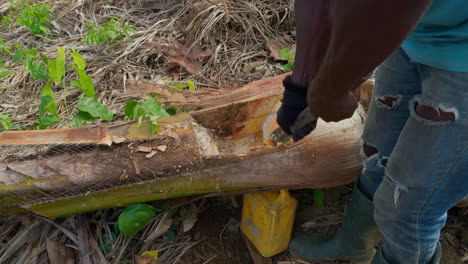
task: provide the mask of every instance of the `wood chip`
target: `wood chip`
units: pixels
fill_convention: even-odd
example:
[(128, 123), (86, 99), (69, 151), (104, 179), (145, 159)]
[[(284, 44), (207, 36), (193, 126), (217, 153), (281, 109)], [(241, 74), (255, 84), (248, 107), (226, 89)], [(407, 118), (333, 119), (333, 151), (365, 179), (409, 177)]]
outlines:
[(97, 142), (98, 145), (102, 145), (111, 146), (113, 142), (112, 139), (112, 137), (106, 132), (100, 140), (101, 141)]
[(157, 154), (157, 152), (158, 151), (154, 150), (152, 151), (144, 157), (148, 158), (146, 159), (149, 159), (153, 157), (153, 156)]
[(156, 147), (157, 150), (163, 152), (165, 152), (167, 150), (167, 146), (166, 145), (163, 145)]
[(126, 138), (125, 137), (117, 136), (112, 136), (112, 141), (113, 143), (118, 144), (122, 143), (126, 141)]
[(145, 146), (137, 146), (136, 151), (138, 152), (151, 153), (153, 149), (151, 148), (153, 147)]
[(141, 168), (137, 159), (134, 158), (133, 160), (134, 170), (135, 168), (135, 173), (136, 175), (140, 175), (141, 173)]

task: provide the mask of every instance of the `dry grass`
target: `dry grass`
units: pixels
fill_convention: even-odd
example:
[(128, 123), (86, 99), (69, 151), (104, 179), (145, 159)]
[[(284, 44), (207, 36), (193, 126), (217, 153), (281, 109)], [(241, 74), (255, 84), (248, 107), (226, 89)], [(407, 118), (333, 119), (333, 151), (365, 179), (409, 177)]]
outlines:
[[(98, 98), (121, 118), (125, 102), (132, 96), (125, 94), (126, 82), (137, 80), (166, 83), (173, 81), (194, 79), (199, 87), (211, 87), (216, 88), (237, 85), (280, 73), (282, 69), (271, 58), (267, 45), (269, 41), (280, 38), (292, 44), (293, 21), (291, 9), (292, 1), (287, 0), (267, 1), (208, 0), (166, 1), (116, 1), (112, 5), (107, 1), (76, 0), (78, 1), (53, 1), (53, 11), (56, 16), (51, 33), (46, 36), (34, 36), (26, 28), (18, 26), (8, 29), (0, 26), (6, 44), (19, 43), (29, 48), (35, 48), (49, 57), (56, 57), (57, 47), (64, 47), (76, 50), (83, 54), (88, 63), (88, 73), (93, 77), (98, 93)], [(7, 66), (16, 73), (1, 80), (0, 87), (7, 87), (6, 91), (0, 92), (0, 111), (10, 116), (25, 129), (34, 128), (38, 118), (39, 92), (44, 82), (33, 80), (20, 64)], [(130, 40), (118, 41), (111, 45), (89, 46), (80, 41), (86, 33), (85, 22), (92, 21), (102, 25), (114, 16), (133, 26), (136, 31)], [(60, 88), (56, 93), (62, 117), (65, 117), (64, 98), (68, 101), (69, 109), (74, 109), (74, 105), (81, 95), (77, 89), (70, 87), (65, 90)], [(186, 59), (198, 66), (190, 75), (183, 67), (174, 67), (174, 61), (178, 59)], [(188, 58), (189, 50), (202, 49), (209, 52), (207, 57)], [(2, 4), (0, 10), (5, 15), (8, 11), (8, 4)], [(67, 79), (67, 83), (76, 76), (70, 75)]]
[[(82, 264), (86, 258), (78, 255), (85, 247), (88, 254), (88, 263), (134, 263), (142, 252), (149, 250), (158, 250), (159, 254), (158, 263), (180, 263), (181, 258), (194, 246), (199, 242), (191, 241), (189, 236), (181, 234), (174, 239), (165, 239), (161, 237), (151, 240), (147, 240), (158, 227), (159, 222), (164, 220), (164, 216), (172, 214), (172, 210), (158, 216), (151, 224), (149, 224), (138, 237), (131, 238), (120, 235), (114, 236), (115, 224), (118, 214), (122, 211), (119, 209), (113, 209), (86, 215), (80, 221), (79, 216), (55, 221), (36, 216), (29, 216), (0, 219), (0, 263), (49, 263), (49, 257), (58, 251), (70, 249), (67, 254), (61, 258), (65, 264), (67, 259), (80, 259)], [(51, 242), (55, 242), (59, 245), (49, 248)], [(78, 231), (84, 229), (84, 235)]]

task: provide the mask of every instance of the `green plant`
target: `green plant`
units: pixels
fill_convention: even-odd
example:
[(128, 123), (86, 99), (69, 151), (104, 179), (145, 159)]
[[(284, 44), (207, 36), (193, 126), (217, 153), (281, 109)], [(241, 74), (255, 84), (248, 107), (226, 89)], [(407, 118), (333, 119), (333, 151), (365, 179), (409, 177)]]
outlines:
[[(86, 72), (86, 62), (82, 55), (74, 50), (69, 51), (74, 62), (70, 64), (66, 64), (67, 52), (65, 48), (59, 46), (57, 58), (50, 58), (40, 53), (35, 49), (26, 49), (18, 45), (8, 45), (4, 43), (2, 38), (0, 38), (0, 51), (11, 55), (14, 50), (12, 58), (13, 63), (18, 63), (22, 60), (25, 70), (29, 72), (33, 79), (47, 81), (41, 90), (41, 96), (39, 110), (39, 121), (37, 127), (39, 129), (45, 129), (60, 122), (58, 106), (52, 86), (61, 87), (66, 92), (68, 86), (65, 81), (67, 73), (67, 69), (73, 69), (78, 78), (71, 81), (70, 85), (79, 89), (85, 95), (77, 103), (76, 107), (79, 111), (71, 121), (70, 114), (71, 110), (68, 107), (66, 97), (63, 98), (67, 119), (68, 125), (77, 127), (85, 125), (98, 119), (108, 121), (112, 121), (114, 117), (113, 113), (109, 111), (107, 107), (99, 102), (95, 97), (96, 93), (92, 78)], [(13, 71), (7, 70), (0, 70), (0, 79), (14, 73)], [(4, 60), (0, 58), (0, 69), (4, 67)], [(1, 88), (3, 90), (7, 88)]]
[(196, 86), (193, 80), (189, 79), (187, 82), (189, 90), (192, 91), (194, 91), (196, 88)]
[(33, 34), (37, 34), (39, 35), (48, 33), (51, 26), (52, 21), (54, 17), (50, 5), (46, 3), (38, 3), (30, 5), (28, 0), (10, 0), (10, 13), (2, 18), (2, 24), (7, 27), (10, 27), (15, 21), (19, 24), (29, 29)]
[(289, 72), (293, 70), (295, 59), (295, 55), (292, 51), (287, 48), (284, 48), (279, 51), (279, 53), (282, 61), (287, 61), (287, 62), (284, 66), (283, 64), (283, 68), (285, 72)]
[(78, 75), (78, 79), (72, 80), (71, 85), (81, 90), (85, 96), (78, 101), (77, 105), (77, 109), (80, 110), (73, 119), (73, 124), (76, 128), (84, 125), (95, 120), (100, 119), (107, 121), (112, 121), (114, 117), (113, 113), (109, 111), (107, 107), (103, 104), (99, 103), (95, 97), (95, 93), (96, 93), (92, 78), (86, 73), (86, 62), (82, 56), (77, 51), (72, 51), (71, 53), (74, 63), (72, 67)]
[(1, 21), (2, 23), (5, 27), (9, 27), (14, 23), (15, 19), (19, 14), (22, 8), (29, 3), (29, 0), (9, 0), (10, 6), (10, 10), (7, 14), (3, 16)]
[[(0, 114), (0, 119), (1, 125), (3, 130), (10, 130), (11, 128), (11, 124), (12, 120), (9, 116), (4, 114)], [(0, 132), (2, 131), (1, 129)]]
[(58, 113), (58, 107), (56, 101), (55, 96), (52, 89), (52, 81), (48, 81), (46, 85), (41, 89), (41, 101), (39, 109), (39, 122), (37, 128), (40, 129), (45, 129), (52, 125), (61, 122)]
[[(106, 106), (98, 102), (95, 96), (95, 89), (92, 78), (86, 72), (86, 63), (83, 57), (79, 53), (74, 50), (70, 52), (74, 62), (67, 67), (66, 60), (66, 48), (58, 48), (58, 57), (51, 59), (45, 58), (48, 64), (43, 64), (46, 69), (44, 72), (40, 71), (42, 79), (48, 80), (46, 84), (41, 91), (41, 102), (39, 112), (40, 117), (37, 129), (45, 129), (56, 123), (60, 122), (57, 103), (51, 85), (60, 86), (66, 91), (67, 87), (65, 80), (67, 72), (66, 68), (72, 68), (78, 76), (78, 80), (72, 80), (70, 84), (80, 90), (85, 96), (78, 100), (76, 107), (79, 111), (73, 118), (72, 122), (73, 126), (78, 127), (85, 125), (98, 119), (108, 121), (112, 121), (114, 117), (113, 113), (109, 111)], [(65, 95), (64, 100), (65, 111), (67, 115), (67, 120), (70, 127), (70, 112)], [(25, 68), (32, 67), (27, 64), (32, 62), (27, 61), (28, 56), (31, 52), (27, 50), (24, 52), (25, 60)], [(32, 75), (37, 74), (33, 69), (31, 72)], [(48, 76), (43, 76), (46, 72)], [(18, 59), (22, 56), (18, 55)]]
[(196, 85), (194, 81), (190, 79), (185, 83), (181, 82), (173, 82), (168, 85), (176, 88), (182, 91), (186, 86), (190, 91), (192, 91), (196, 90)]
[(9, 70), (0, 70), (0, 79), (1, 79), (5, 77), (14, 73), (13, 71)]
[(4, 54), (7, 55), (11, 54), (11, 47), (4, 42), (4, 37), (2, 36), (0, 36), (0, 54)]
[(23, 59), (23, 65), (26, 71), (28, 71), (34, 79), (39, 80), (44, 80), (48, 81), (49, 79), (48, 66), (47, 68), (48, 59), (46, 56), (38, 52), (38, 50), (34, 48), (32, 49), (26, 49), (19, 47), (13, 56), (13, 62), (17, 63)]
[(135, 31), (132, 26), (124, 23), (124, 21), (118, 18), (112, 18), (103, 26), (93, 22), (88, 21), (86, 24), (86, 27), (88, 31), (83, 38), (84, 42), (89, 45), (99, 45), (104, 43), (108, 43), (112, 44), (116, 40), (121, 40), (125, 38), (130, 38)]
[(317, 207), (321, 208), (324, 204), (325, 192), (323, 190), (317, 189), (313, 189), (315, 190), (312, 190), (313, 199)]
[(34, 34), (47, 34), (51, 25), (53, 18), (53, 14), (50, 5), (45, 3), (40, 3), (32, 5), (25, 5), (16, 21), (19, 24), (26, 27)]
[[(66, 96), (63, 98), (68, 124), (77, 127), (85, 125), (98, 119), (109, 121), (113, 120), (114, 116), (105, 105), (99, 103), (95, 97), (95, 89), (92, 78), (86, 72), (86, 63), (83, 57), (77, 52), (73, 50), (70, 53), (73, 60), (72, 64), (66, 64), (67, 52), (65, 48), (61, 47), (58, 48), (58, 54), (56, 58), (50, 58), (38, 52), (37, 49), (26, 49), (18, 45), (7, 46), (0, 38), (0, 49), (8, 50), (9, 54), (15, 49), (15, 53), (12, 57), (14, 64), (23, 60), (23, 65), (26, 71), (30, 73), (33, 79), (47, 81), (41, 90), (41, 97), (40, 101), (38, 129), (45, 129), (60, 122), (58, 110), (58, 105), (53, 90), (53, 86), (62, 87), (66, 93), (68, 87), (65, 82), (67, 69), (73, 69), (78, 78), (71, 81), (70, 85), (79, 89), (85, 96), (78, 101), (76, 106), (79, 111), (74, 117), (71, 124), (70, 111), (67, 104)], [(0, 79), (13, 73), (12, 71), (4, 70), (0, 72)], [(0, 66), (3, 66), (3, 61), (0, 61)]]
[(138, 119), (138, 123), (141, 124), (143, 118), (149, 118), (151, 123), (151, 127), (152, 133), (157, 133), (158, 129), (158, 119), (162, 117), (167, 117), (171, 115), (153, 98), (149, 99), (139, 102), (134, 100), (130, 100), (126, 103), (125, 110), (125, 114), (129, 120), (134, 120)]

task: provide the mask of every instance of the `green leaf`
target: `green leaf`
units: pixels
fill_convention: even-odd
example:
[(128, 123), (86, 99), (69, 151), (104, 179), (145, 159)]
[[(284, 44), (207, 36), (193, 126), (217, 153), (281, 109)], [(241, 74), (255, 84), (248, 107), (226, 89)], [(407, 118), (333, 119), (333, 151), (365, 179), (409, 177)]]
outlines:
[[(37, 51), (33, 50), (29, 50), (31, 51), (25, 55), (24, 60), (24, 67), (31, 75), (34, 79), (38, 79), (47, 80), (49, 79), (49, 74), (48, 76), (47, 68), (45, 64), (41, 62), (36, 62)], [(36, 52), (36, 55), (33, 54)]]
[(111, 121), (115, 118), (114, 117), (113, 113), (108, 110), (106, 106), (98, 102), (97, 99), (88, 97), (84, 97), (79, 100), (77, 104), (77, 108), (82, 111), (85, 112), (89, 113), (92, 117), (99, 118), (107, 121)]
[(153, 134), (156, 134), (158, 130), (158, 117), (154, 116), (150, 116), (151, 126), (151, 130)]
[(80, 89), (87, 97), (94, 97), (95, 95), (95, 89), (92, 78), (91, 77), (87, 75), (85, 71), (77, 67), (74, 67), (74, 68), (78, 75), (78, 80), (72, 80), (71, 85), (76, 87)]
[(0, 79), (1, 79), (5, 77), (14, 73), (14, 71), (6, 70), (4, 71), (0, 71)]
[(130, 100), (126, 103), (124, 112), (126, 116), (127, 116), (129, 120), (133, 120), (135, 119), (134, 114), (135, 107), (138, 105), (138, 102), (134, 100)]
[(53, 14), (50, 5), (45, 3), (36, 3), (38, 4), (31, 5), (27, 4), (23, 4), (19, 13), (20, 15), (16, 20), (17, 23), (28, 28), (34, 34), (45, 34), (49, 32), (49, 28), (53, 19)]
[(94, 122), (97, 118), (94, 117), (90, 114), (86, 112), (80, 111), (74, 117), (72, 123), (73, 123), (73, 127), (81, 127), (86, 125), (91, 122)]
[(46, 113), (50, 113), (50, 114), (58, 119), (58, 108), (55, 100), (52, 96), (48, 95), (47, 96), (43, 96), (41, 97), (41, 101), (39, 109), (39, 112), (40, 118), (44, 118), (46, 117)]
[(150, 222), (157, 214), (154, 208), (148, 205), (142, 204), (134, 204), (136, 205), (131, 205), (125, 208), (118, 218), (118, 226), (121, 233), (125, 235), (130, 237), (134, 236)]
[(194, 82), (192, 81), (194, 80), (189, 79), (187, 82), (189, 90), (192, 91), (194, 91), (196, 88), (196, 86)]
[(178, 90), (182, 90), (184, 89), (184, 85), (181, 83), (176, 82), (174, 83), (170, 83), (169, 86), (171, 86), (180, 89)]
[(1, 124), (4, 130), (10, 130), (11, 128), (11, 124), (12, 120), (9, 116), (4, 114), (0, 114), (0, 118)]
[(52, 80), (58, 85), (60, 84), (65, 74), (65, 49), (61, 47), (59, 48), (58, 49), (58, 54), (57, 58), (48, 61), (49, 72), (49, 76), (51, 80)]
[(313, 197), (314, 201), (319, 208), (323, 206), (324, 204), (324, 199), (325, 195), (324, 191), (318, 189), (314, 189), (316, 190), (313, 190)]
[(25, 54), (25, 50), (23, 48), (19, 48), (15, 53), (13, 57), (13, 59), (14, 63), (18, 63), (23, 58)]
[(39, 123), (37, 127), (37, 129), (42, 130), (47, 128), (54, 124), (59, 123), (60, 121), (58, 117), (52, 115), (48, 115), (47, 117), (40, 118)]
[(158, 118), (164, 117), (168, 117), (170, 116), (164, 108), (158, 103), (153, 99), (147, 99), (142, 102), (142, 106), (145, 110), (147, 114), (146, 117), (149, 117), (154, 116)]
[(41, 90), (41, 100), (39, 108), (39, 117), (40, 115), (39, 123), (37, 127), (39, 129), (45, 129), (52, 125), (60, 122), (58, 114), (58, 108), (51, 86), (52, 82), (50, 80)]
[(47, 80), (48, 80), (48, 74), (46, 65), (43, 63), (35, 63), (33, 68), (31, 72), (32, 77), (36, 79)]
[(139, 125), (141, 124), (143, 117), (144, 117), (148, 116), (147, 111), (143, 108), (141, 103), (139, 103), (134, 109), (133, 114), (133, 118), (131, 120), (139, 119), (138, 121)]
[(90, 21), (86, 21), (86, 28), (88, 31), (82, 40), (89, 45), (96, 45), (104, 43), (108, 43), (112, 44), (115, 40), (120, 39), (129, 38), (134, 31), (133, 27), (124, 24), (123, 20), (116, 18), (111, 18), (106, 24), (102, 26), (97, 24)]
[(284, 48), (279, 51), (279, 53), (282, 61), (287, 61), (287, 64), (283, 65), (283, 69), (285, 72), (289, 72), (293, 70), (294, 66), (295, 58), (295, 54), (287, 48)]
[(43, 26), (39, 26), (39, 28), (41, 32), (41, 34), (45, 34), (49, 32), (49, 29)]
[(80, 69), (84, 71), (86, 68), (86, 62), (80, 53), (77, 52), (73, 50), (71, 53), (73, 60), (78, 69)]
[(290, 62), (288, 63), (293, 63), (294, 61), (294, 53), (292, 53), (288, 48), (284, 48), (279, 51), (279, 52), (281, 59), (282, 60)]
[(288, 64), (283, 65), (283, 69), (285, 72), (289, 72), (293, 71), (293, 65), (289, 64), (291, 63), (286, 63)]
[(165, 97), (163, 94), (152, 92), (148, 93), (148, 95), (152, 97), (154, 99), (158, 98)]
[(80, 89), (81, 91), (82, 87), (81, 89), (81, 83), (77, 80), (72, 80), (70, 83), (71, 85)]
[(52, 89), (52, 81), (48, 81), (41, 90), (41, 95), (42, 97), (47, 96), (51, 96), (55, 101), (55, 97)]
[(7, 55), (11, 53), (11, 47), (4, 42), (3, 39), (5, 37), (1, 36), (0, 37), (0, 53), (7, 54)]

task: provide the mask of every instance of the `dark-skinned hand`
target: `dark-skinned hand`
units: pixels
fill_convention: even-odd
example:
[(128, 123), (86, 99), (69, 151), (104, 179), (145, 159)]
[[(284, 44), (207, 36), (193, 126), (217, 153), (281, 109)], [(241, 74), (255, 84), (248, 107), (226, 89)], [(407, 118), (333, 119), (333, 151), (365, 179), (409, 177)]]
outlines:
[(307, 97), (307, 101), (311, 112), (316, 116), (322, 119), (327, 122), (337, 122), (351, 117), (358, 106), (358, 103), (352, 92), (350, 92), (343, 94), (337, 95), (329, 93), (329, 91), (333, 91), (333, 87), (325, 87), (325, 83), (318, 80), (314, 80), (309, 87)]

